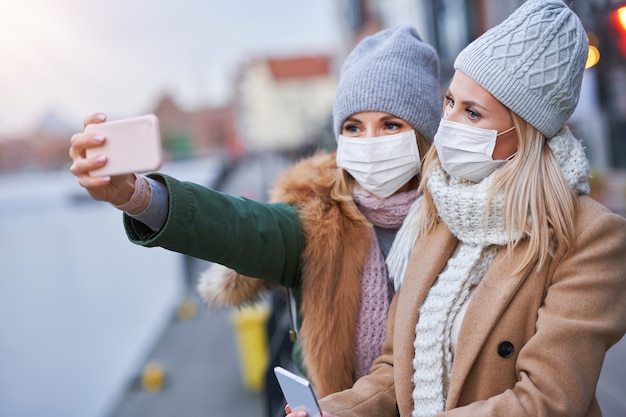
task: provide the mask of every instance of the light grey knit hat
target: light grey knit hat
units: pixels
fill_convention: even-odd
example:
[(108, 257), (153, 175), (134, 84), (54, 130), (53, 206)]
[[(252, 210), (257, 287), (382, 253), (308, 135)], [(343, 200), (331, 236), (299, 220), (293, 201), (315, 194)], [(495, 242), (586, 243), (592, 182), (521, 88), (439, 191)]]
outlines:
[(415, 28), (408, 26), (403, 26), (398, 28), (386, 29), (363, 39), (346, 58), (342, 68), (333, 106), (333, 123), (335, 138), (341, 133), (341, 126), (347, 117), (358, 112), (367, 111), (379, 111), (389, 113), (406, 121), (416, 129), (431, 143), (440, 121), (442, 109), (442, 95), (439, 82), (439, 61), (437, 53), (433, 47), (422, 41)]
[(579, 18), (561, 0), (528, 0), (504, 21), (488, 31), (467, 46), (456, 58), (454, 68), (463, 72), (487, 90), (502, 103), (549, 138), (555, 136), (573, 112), (578, 102), (583, 73), (588, 53), (588, 38)]

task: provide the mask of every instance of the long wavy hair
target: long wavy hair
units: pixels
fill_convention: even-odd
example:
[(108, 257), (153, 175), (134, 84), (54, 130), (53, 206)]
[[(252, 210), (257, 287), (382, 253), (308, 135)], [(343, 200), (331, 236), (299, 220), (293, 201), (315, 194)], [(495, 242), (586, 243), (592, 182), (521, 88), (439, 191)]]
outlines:
[[(574, 235), (574, 218), (578, 202), (574, 192), (568, 185), (548, 144), (544, 135), (519, 116), (511, 111), (512, 118), (518, 141), (517, 154), (506, 164), (497, 170), (494, 180), (488, 193), (485, 219), (489, 214), (490, 201), (498, 194), (503, 192), (504, 202), (504, 213), (508, 239), (507, 249), (509, 253), (523, 241), (528, 239), (528, 245), (521, 263), (516, 269), (518, 273), (536, 264), (539, 270), (558, 250), (570, 251), (573, 245)], [(426, 156), (422, 168), (422, 181), (418, 190), (425, 196), (424, 207), (418, 218), (418, 225), (421, 236), (429, 233), (441, 221), (427, 186), (429, 175), (440, 163), (436, 149), (433, 145)]]
[[(353, 220), (362, 221), (369, 224), (354, 203), (354, 200), (352, 194), (352, 189), (355, 181), (351, 175), (342, 168), (336, 167), (339, 172), (336, 176), (331, 189), (331, 198), (341, 206), (344, 214)], [(424, 162), (425, 155), (427, 155), (431, 145), (426, 139), (418, 130), (414, 129), (418, 148), (421, 160), (421, 167)], [(418, 181), (421, 175), (418, 172)]]

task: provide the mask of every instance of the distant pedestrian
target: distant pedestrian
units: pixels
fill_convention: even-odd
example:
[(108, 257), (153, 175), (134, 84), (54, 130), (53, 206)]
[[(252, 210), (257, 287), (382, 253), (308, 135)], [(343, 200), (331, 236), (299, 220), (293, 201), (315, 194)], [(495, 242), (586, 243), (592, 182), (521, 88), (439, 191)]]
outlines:
[[(279, 179), (272, 193), (272, 203), (262, 203), (228, 195), (162, 174), (93, 177), (88, 172), (107, 163), (96, 158), (86, 158), (86, 149), (102, 145), (90, 134), (78, 133), (73, 136), (70, 154), (73, 160), (71, 171), (94, 199), (106, 201), (125, 211), (124, 224), (130, 241), (145, 246), (158, 246), (222, 265), (211, 269), (202, 279), (198, 290), (209, 303), (237, 305), (255, 300), (266, 289), (277, 283), (291, 289), (297, 305), (299, 338), (294, 348), (294, 360), (322, 396), (351, 387), (355, 380), (369, 372), (371, 363), (379, 354), (384, 339), (387, 310), (394, 291), (389, 281), (385, 260), (396, 234), (417, 195), (420, 164), (432, 141), (441, 115), (441, 99), (438, 58), (434, 49), (423, 41), (413, 27), (386, 29), (363, 39), (348, 56), (343, 66), (333, 106), (333, 123), (338, 145), (337, 153), (321, 153), (299, 162)], [(85, 120), (85, 125), (103, 122), (103, 115), (92, 115)]]
[(353, 388), (321, 399), (321, 408), (337, 416), (474, 417), (518, 416), (549, 417), (597, 417), (602, 415), (595, 393), (606, 351), (623, 337), (626, 330), (626, 220), (588, 197), (589, 165), (582, 145), (564, 124), (578, 103), (588, 47), (587, 35), (578, 17), (560, 0), (527, 0), (501, 24), (482, 35), (459, 54), (445, 100), (444, 115), (423, 166), (422, 196), (409, 214), (393, 245), (390, 266), (398, 253), (402, 273), (395, 274), (399, 288), (390, 309), (387, 339), (381, 356), (374, 362), (371, 373), (357, 381)]

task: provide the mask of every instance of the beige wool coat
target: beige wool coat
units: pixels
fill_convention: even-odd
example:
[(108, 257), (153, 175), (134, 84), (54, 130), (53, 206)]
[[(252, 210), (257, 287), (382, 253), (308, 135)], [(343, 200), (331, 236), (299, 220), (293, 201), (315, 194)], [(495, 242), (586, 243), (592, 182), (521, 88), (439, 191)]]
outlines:
[[(602, 415), (594, 393), (606, 351), (626, 333), (626, 221), (588, 197), (579, 197), (580, 206), (575, 222), (576, 237), (572, 254), (557, 253), (540, 271), (534, 268), (523, 274), (513, 274), (524, 247), (516, 249), (510, 258), (502, 251), (498, 254), (473, 295), (464, 318), (458, 340), (445, 412), (441, 416), (460, 417), (517, 416), (548, 417), (594, 417)], [(412, 416), (413, 366), (415, 331), (419, 308), (437, 276), (445, 266), (457, 243), (456, 239), (442, 223), (429, 235), (418, 240), (414, 248), (402, 286), (392, 302), (388, 316), (387, 335), (382, 354), (373, 364), (371, 374), (358, 380), (353, 388), (327, 397), (320, 401), (322, 409), (338, 416)]]

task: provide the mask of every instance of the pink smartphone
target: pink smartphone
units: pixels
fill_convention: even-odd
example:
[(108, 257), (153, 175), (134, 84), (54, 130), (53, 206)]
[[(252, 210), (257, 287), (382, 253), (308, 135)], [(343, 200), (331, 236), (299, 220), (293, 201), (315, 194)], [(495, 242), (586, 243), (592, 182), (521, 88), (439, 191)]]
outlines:
[(87, 149), (86, 153), (87, 157), (104, 154), (109, 158), (106, 165), (89, 173), (94, 176), (116, 175), (132, 173), (141, 173), (159, 169), (162, 164), (162, 148), (158, 118), (151, 114), (131, 118), (86, 125), (85, 132), (103, 134), (106, 138), (104, 144), (100, 147)]

